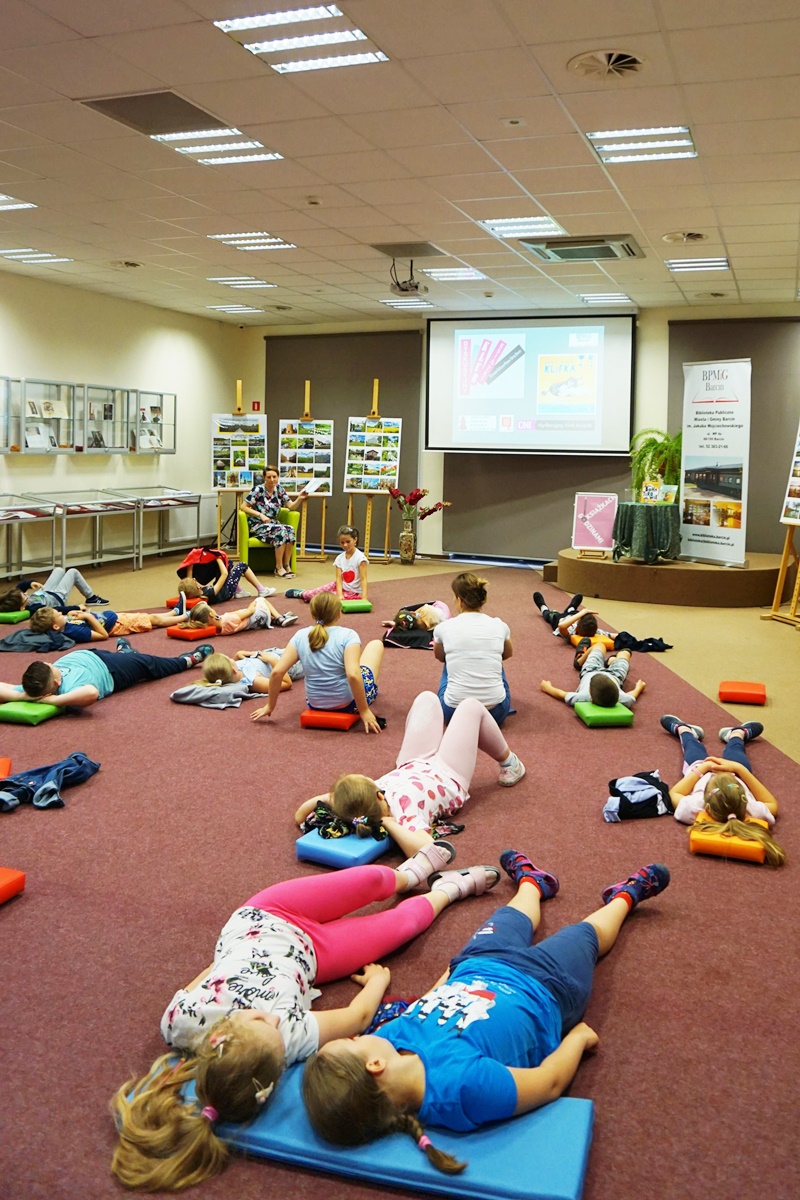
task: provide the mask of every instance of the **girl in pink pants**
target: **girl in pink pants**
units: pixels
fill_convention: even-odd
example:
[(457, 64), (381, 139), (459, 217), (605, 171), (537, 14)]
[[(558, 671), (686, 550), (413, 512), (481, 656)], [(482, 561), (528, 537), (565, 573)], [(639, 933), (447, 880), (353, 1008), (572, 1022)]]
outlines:
[(500, 764), (498, 783), (510, 787), (525, 776), (525, 767), (508, 745), (500, 729), (488, 710), (474, 698), (460, 702), (446, 729), (438, 696), (429, 691), (418, 694), (407, 716), (404, 738), (396, 762), (396, 768), (375, 780), (360, 774), (346, 774), (337, 781), (330, 793), (308, 799), (294, 815), (299, 825), (314, 814), (314, 823), (324, 832), (326, 825), (335, 836), (354, 832), (360, 836), (375, 836), (382, 825), (407, 855), (432, 842), (431, 829), (436, 819), (447, 818), (458, 812), (469, 797), (469, 786), (476, 767), (478, 750), (483, 750)]

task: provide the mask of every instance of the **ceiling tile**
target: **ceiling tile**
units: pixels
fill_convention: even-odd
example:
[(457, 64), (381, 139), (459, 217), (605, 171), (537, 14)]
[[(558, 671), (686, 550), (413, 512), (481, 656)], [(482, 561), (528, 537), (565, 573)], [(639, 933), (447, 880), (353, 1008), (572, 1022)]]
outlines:
[(688, 83), (683, 90), (689, 112), (689, 123), (703, 124), (793, 118), (800, 117), (800, 75), (796, 73), (770, 78), (751, 79), (748, 75), (740, 79), (717, 83), (707, 82)]
[(433, 178), (437, 176), (495, 172), (497, 164), (485, 152), (481, 147), (474, 143), (466, 143), (459, 145), (422, 146), (411, 149), (398, 148), (391, 151), (391, 157), (405, 167), (407, 172), (421, 178)]
[(482, 52), (501, 47), (515, 46), (517, 40), (516, 35), (494, 5), (481, 0), (436, 0), (435, 5), (426, 0), (404, 0), (400, 6), (393, 0), (349, 0), (346, 14), (391, 58), (406, 58), (474, 51)]
[(385, 149), (464, 142), (470, 140), (469, 134), (465, 132), (460, 123), (441, 106), (414, 108), (410, 110), (352, 114), (345, 118), (347, 124), (376, 147)]
[[(78, 40), (55, 45), (39, 46), (0, 52), (0, 68), (7, 68), (33, 82), (46, 79), (49, 87), (72, 99), (93, 98), (137, 92), (158, 90), (164, 81), (154, 74), (139, 69), (91, 40)], [(15, 103), (23, 102), (21, 96)]]
[(575, 133), (567, 135), (550, 137), (537, 137), (485, 142), (484, 147), (501, 165), (512, 171), (561, 167), (588, 166), (597, 164), (596, 155), (582, 135)]
[(726, 80), (732, 81), (760, 79), (770, 80), (795, 73), (797, 66), (797, 46), (800, 39), (800, 19), (741, 25), (723, 25), (710, 29), (697, 29), (671, 32), (668, 36), (679, 80), (685, 83), (703, 83)]
[(251, 136), (260, 140), (267, 146), (279, 152), (285, 157), (294, 157), (329, 154), (371, 151), (373, 147), (370, 142), (360, 136), (341, 119), (330, 117), (325, 118), (258, 124), (245, 123), (242, 128)]
[(593, 44), (608, 47), (608, 39), (624, 35), (630, 31), (647, 32), (659, 30), (659, 22), (651, 0), (605, 0), (600, 6), (592, 0), (561, 0), (556, 4), (533, 5), (527, 0), (498, 0), (498, 7), (504, 11), (523, 40), (532, 44), (562, 41), (573, 35), (576, 29), (580, 29), (584, 36), (587, 50)]
[[(412, 173), (393, 158), (379, 151), (368, 151), (360, 153), (320, 155), (301, 159), (303, 165), (323, 178), (335, 183), (356, 183), (362, 181), (380, 181), (390, 179), (403, 179)], [(399, 154), (408, 153), (400, 150)]]
[(493, 172), (437, 177), (431, 180), (431, 185), (443, 198), (460, 203), (478, 198), (491, 200), (500, 199), (515, 199), (525, 201), (524, 190), (510, 174), (497, 172)]
[(20, 0), (3, 0), (2, 19), (0, 23), (0, 50), (13, 49), (23, 47), (62, 43), (77, 38), (77, 33), (63, 21), (64, 9), (62, 4), (62, 20), (53, 20), (40, 10)]
[[(536, 97), (519, 97), (512, 100), (490, 101), (475, 103), (453, 104), (448, 108), (452, 117), (472, 135), (482, 141), (504, 138), (518, 138), (564, 134), (573, 132), (574, 125), (555, 96), (540, 96)], [(502, 123), (512, 119), (521, 121), (520, 125), (512, 127)]]
[(447, 105), (487, 100), (491, 101), (549, 94), (548, 85), (527, 52), (519, 47), (505, 50), (490, 50), (472, 53), (450, 54), (408, 60), (405, 65), (410, 74), (431, 94)]
[(153, 72), (168, 84), (201, 83), (258, 76), (268, 71), (266, 65), (210, 23), (199, 22), (95, 38), (92, 44), (139, 68)]
[(152, 29), (164, 25), (171, 25), (197, 20), (197, 13), (179, 0), (136, 0), (132, 3), (110, 3), (106, 0), (71, 0), (65, 5), (64, 0), (35, 0), (35, 8), (44, 13), (48, 13), (82, 35), (89, 37), (140, 29)]

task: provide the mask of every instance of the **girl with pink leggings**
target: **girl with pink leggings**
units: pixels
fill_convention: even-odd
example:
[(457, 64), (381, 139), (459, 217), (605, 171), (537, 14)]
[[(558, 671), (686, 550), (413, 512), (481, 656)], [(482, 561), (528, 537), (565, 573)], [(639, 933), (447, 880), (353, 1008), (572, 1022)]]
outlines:
[(447, 728), (437, 695), (429, 691), (418, 695), (408, 713), (403, 741), (393, 770), (374, 780), (360, 774), (346, 774), (340, 778), (329, 793), (306, 800), (294, 816), (298, 824), (309, 822), (335, 836), (351, 832), (361, 836), (380, 836), (381, 827), (393, 837), (404, 853), (410, 854), (431, 842), (431, 830), (436, 820), (452, 817), (466, 802), (480, 749), (496, 760), (500, 767), (498, 782), (502, 786), (512, 786), (525, 776), (525, 767), (506, 742), (502, 732), (486, 707), (472, 697), (459, 703)]
[[(455, 853), (447, 842), (432, 842), (394, 870), (378, 864), (299, 878), (265, 888), (234, 912), (218, 938), (213, 963), (173, 997), (162, 1018), (161, 1031), (168, 1044), (186, 1053), (177, 1063), (174, 1054), (162, 1055), (141, 1080), (127, 1080), (112, 1101), (120, 1137), (111, 1168), (124, 1185), (147, 1190), (172, 1190), (193, 1184), (221, 1169), (226, 1153), (213, 1128), (217, 1120), (250, 1120), (267, 1100), (285, 1067), (306, 1058), (330, 1040), (363, 1032), (374, 1016), (390, 981), (389, 970), (375, 962), (425, 930), (450, 903), (467, 895), (480, 894), (499, 881), (499, 871), (492, 867), (445, 870)], [(311, 1012), (315, 984), (351, 975), (362, 989), (345, 1008)], [(430, 890), (383, 911), (360, 916), (348, 915), (366, 905), (410, 891), (430, 881)], [(195, 1098), (185, 1096), (186, 1083), (195, 1082)]]

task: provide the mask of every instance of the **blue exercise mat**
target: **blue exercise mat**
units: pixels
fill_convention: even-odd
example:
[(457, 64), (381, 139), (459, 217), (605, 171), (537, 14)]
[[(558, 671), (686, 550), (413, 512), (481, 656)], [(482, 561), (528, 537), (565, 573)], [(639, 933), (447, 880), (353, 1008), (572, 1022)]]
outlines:
[(376, 1184), (474, 1200), (580, 1200), (592, 1136), (593, 1104), (590, 1100), (561, 1098), (530, 1114), (488, 1126), (475, 1133), (462, 1134), (430, 1128), (428, 1132), (436, 1146), (469, 1163), (465, 1171), (452, 1177), (436, 1170), (407, 1134), (393, 1134), (364, 1146), (344, 1148), (331, 1145), (314, 1134), (305, 1112), (301, 1091), (303, 1064), (296, 1064), (285, 1073), (264, 1112), (248, 1125), (218, 1123), (214, 1131), (235, 1149), (270, 1160)]

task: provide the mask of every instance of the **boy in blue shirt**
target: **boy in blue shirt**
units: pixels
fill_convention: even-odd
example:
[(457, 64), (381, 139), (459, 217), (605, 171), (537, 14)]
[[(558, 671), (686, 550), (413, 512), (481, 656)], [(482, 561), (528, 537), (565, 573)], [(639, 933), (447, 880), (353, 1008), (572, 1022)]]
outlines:
[[(486, 1123), (528, 1112), (559, 1097), (572, 1081), (584, 1053), (597, 1046), (598, 1035), (581, 1020), (590, 995), (596, 959), (609, 951), (633, 906), (665, 889), (671, 876), (664, 864), (651, 864), (602, 892), (603, 906), (576, 925), (568, 926), (534, 946), (532, 940), (539, 921), (541, 902), (557, 894), (559, 879), (537, 867), (523, 854), (509, 849), (500, 856), (501, 865), (518, 886), (516, 897), (480, 927), (432, 990), (373, 1035), (331, 1041), (306, 1065), (304, 1096), (312, 1125), (321, 1136), (339, 1144), (358, 1144), (393, 1131), (409, 1132), (435, 1166), (452, 1174), (467, 1165), (434, 1147), (422, 1126), (426, 1122), (459, 1131), (471, 1131)], [(438, 878), (456, 883), (457, 871), (445, 871)]]

